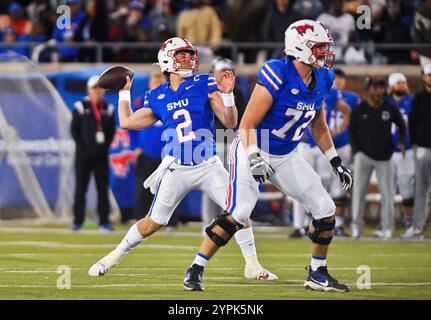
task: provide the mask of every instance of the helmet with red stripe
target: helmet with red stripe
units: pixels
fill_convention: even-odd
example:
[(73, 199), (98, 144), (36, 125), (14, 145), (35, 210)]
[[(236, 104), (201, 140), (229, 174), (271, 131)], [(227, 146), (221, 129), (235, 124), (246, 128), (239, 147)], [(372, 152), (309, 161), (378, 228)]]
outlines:
[(333, 40), (328, 30), (318, 21), (303, 19), (295, 22), (288, 27), (285, 32), (285, 54), (293, 57), (304, 63), (318, 67), (331, 68), (335, 61), (335, 52), (330, 50), (330, 46), (334, 44)]
[(197, 50), (187, 39), (178, 37), (173, 37), (164, 42), (160, 49), (158, 53), (158, 63), (160, 67), (162, 72), (174, 73), (179, 75), (182, 77), (187, 78), (191, 76), (198, 70), (199, 62), (198, 54)]

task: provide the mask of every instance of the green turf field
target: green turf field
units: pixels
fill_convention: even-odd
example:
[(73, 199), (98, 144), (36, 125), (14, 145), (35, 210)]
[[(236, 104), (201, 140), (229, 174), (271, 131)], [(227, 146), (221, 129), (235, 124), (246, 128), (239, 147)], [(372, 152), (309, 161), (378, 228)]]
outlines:
[[(87, 269), (96, 261), (111, 250), (122, 238), (123, 230), (108, 234), (90, 230), (75, 234), (64, 228), (25, 228), (18, 226), (0, 225), (0, 299), (7, 299), (431, 299), (431, 240), (413, 242), (366, 240), (335, 240), (330, 251), (329, 267), (332, 275), (351, 286), (351, 292), (345, 294), (312, 292), (304, 290), (303, 285), (306, 274), (304, 267), (309, 263), (309, 241), (287, 239), (288, 229), (278, 228), (271, 230), (255, 230), (257, 247), (261, 263), (279, 276), (280, 280), (269, 282), (254, 280), (243, 279), (243, 258), (234, 240), (221, 250), (209, 264), (204, 275), (205, 292), (184, 292), (182, 286), (183, 275), (194, 257), (201, 240), (198, 227), (182, 227), (175, 233), (160, 232), (125, 257), (120, 264), (104, 277), (94, 278), (87, 276)], [(356, 285), (359, 275), (356, 268), (361, 265), (369, 266), (371, 271), (371, 290), (359, 290)], [(71, 268), (71, 289), (57, 289), (57, 281), (60, 276), (60, 284), (67, 284), (56, 271), (61, 264)]]

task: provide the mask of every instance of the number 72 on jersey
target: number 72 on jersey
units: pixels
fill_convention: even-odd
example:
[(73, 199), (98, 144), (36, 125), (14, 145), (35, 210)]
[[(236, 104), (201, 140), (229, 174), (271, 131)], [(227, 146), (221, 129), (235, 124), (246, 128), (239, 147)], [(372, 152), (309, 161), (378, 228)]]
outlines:
[(288, 121), (287, 121), (285, 125), (279, 129), (274, 129), (270, 132), (279, 138), (284, 139), (287, 137), (289, 131), (295, 124), (300, 123), (296, 129), (292, 138), (292, 141), (296, 141), (300, 140), (303, 134), (305, 129), (314, 118), (317, 110), (310, 110), (305, 113), (301, 110), (294, 109), (288, 108), (286, 111), (285, 115), (292, 118)]

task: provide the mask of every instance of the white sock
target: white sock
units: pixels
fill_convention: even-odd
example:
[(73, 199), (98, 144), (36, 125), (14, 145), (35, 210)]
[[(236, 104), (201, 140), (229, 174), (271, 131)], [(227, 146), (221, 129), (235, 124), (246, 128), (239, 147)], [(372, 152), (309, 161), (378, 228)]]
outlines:
[(311, 259), (311, 267), (312, 271), (316, 271), (320, 266), (326, 266), (326, 257), (316, 256), (312, 256)]
[(344, 217), (342, 216), (335, 216), (335, 228), (342, 227), (344, 223)]
[(204, 268), (205, 268), (206, 264), (209, 262), (209, 258), (206, 256), (200, 253), (198, 253), (195, 258), (192, 264), (196, 264)]
[(240, 247), (244, 258), (257, 255), (256, 250), (254, 239), (253, 231), (251, 226), (248, 228), (242, 229), (236, 232), (235, 234), (235, 238), (237, 243)]
[(127, 233), (121, 242), (117, 247), (117, 250), (122, 253), (125, 254), (138, 245), (145, 239), (139, 232), (138, 230), (137, 223), (135, 223), (135, 224), (131, 226)]

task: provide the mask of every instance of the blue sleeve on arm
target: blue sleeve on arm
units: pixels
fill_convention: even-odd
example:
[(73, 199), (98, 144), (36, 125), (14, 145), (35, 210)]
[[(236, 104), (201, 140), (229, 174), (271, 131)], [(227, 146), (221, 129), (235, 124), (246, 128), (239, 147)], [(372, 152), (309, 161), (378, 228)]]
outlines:
[(220, 91), (217, 85), (216, 79), (214, 74), (208, 74), (207, 79), (208, 93), (211, 93), (215, 91)]
[(270, 60), (263, 65), (259, 72), (257, 77), (259, 82), (269, 91), (275, 101), (278, 96), (283, 84), (284, 78), (283, 80), (282, 66), (279, 60)]

